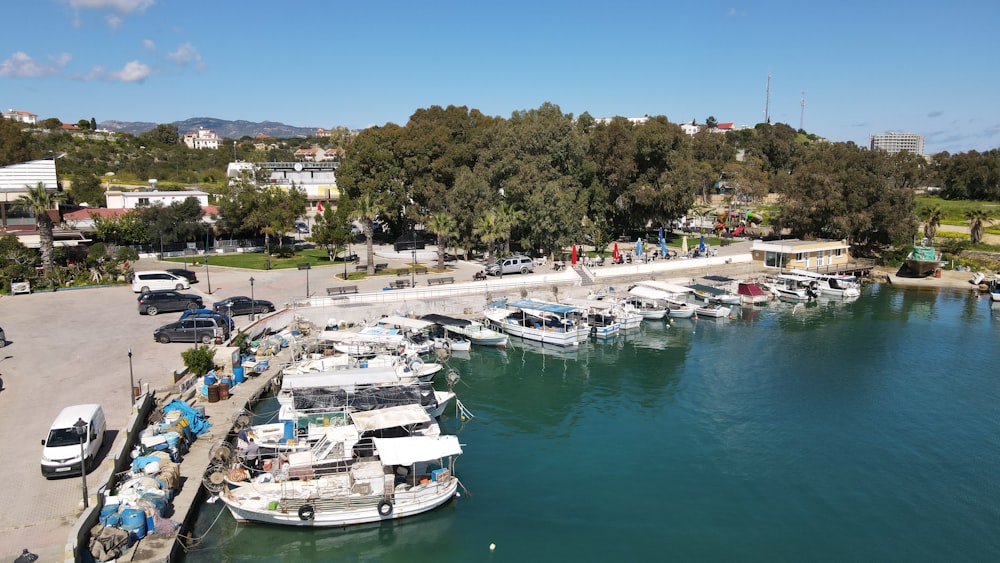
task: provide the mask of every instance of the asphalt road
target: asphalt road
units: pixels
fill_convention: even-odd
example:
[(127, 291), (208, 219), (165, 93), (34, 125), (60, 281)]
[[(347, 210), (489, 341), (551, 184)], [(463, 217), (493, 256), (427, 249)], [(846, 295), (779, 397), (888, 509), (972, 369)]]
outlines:
[[(0, 349), (0, 441), (4, 467), (0, 493), (0, 561), (13, 561), (25, 547), (39, 555), (41, 561), (61, 561), (68, 531), (82, 508), (82, 481), (80, 477), (50, 480), (41, 477), (39, 465), (41, 444), (53, 419), (64, 406), (92, 402), (102, 404), (106, 413), (108, 430), (101, 456), (102, 461), (131, 414), (130, 374), (136, 385), (147, 383), (156, 388), (172, 383), (172, 370), (184, 367), (180, 355), (191, 344), (158, 344), (151, 338), (153, 329), (179, 318), (179, 312), (148, 316), (137, 313), (136, 296), (127, 285), (0, 297), (0, 325), (6, 333), (7, 345)], [(304, 294), (304, 281), (298, 272), (223, 270), (212, 269), (206, 277), (204, 266), (198, 271), (200, 280), (189, 292), (203, 295), (206, 306), (225, 297), (250, 293), (249, 277), (255, 277), (254, 296), (275, 302), (280, 307), (291, 295)], [(101, 468), (90, 471), (89, 490), (95, 492)], [(155, 270), (159, 264), (143, 259), (136, 267)], [(333, 274), (321, 268), (310, 272), (317, 279)], [(237, 319), (237, 325), (245, 325), (247, 318)], [(209, 277), (213, 293), (207, 294)]]

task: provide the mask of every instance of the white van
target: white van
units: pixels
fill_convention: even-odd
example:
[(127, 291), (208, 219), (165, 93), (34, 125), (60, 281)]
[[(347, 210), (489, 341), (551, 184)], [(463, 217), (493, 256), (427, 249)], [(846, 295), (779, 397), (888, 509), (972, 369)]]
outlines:
[(185, 290), (190, 289), (190, 283), (187, 278), (164, 271), (143, 271), (139, 272), (135, 272), (132, 281), (132, 291), (138, 293), (143, 293), (153, 290), (169, 289), (178, 290)]
[(102, 407), (97, 404), (84, 404), (64, 408), (52, 423), (46, 439), (42, 440), (41, 471), (45, 478), (68, 475), (79, 475), (81, 470), (81, 439), (74, 425), (82, 420), (86, 425), (86, 434), (83, 438), (84, 471), (92, 465), (102, 445), (106, 426), (105, 416)]

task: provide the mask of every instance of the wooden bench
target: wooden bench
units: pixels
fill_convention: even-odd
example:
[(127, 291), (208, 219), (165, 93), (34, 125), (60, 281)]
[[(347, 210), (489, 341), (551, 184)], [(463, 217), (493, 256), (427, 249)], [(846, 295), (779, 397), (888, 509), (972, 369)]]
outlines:
[(363, 264), (355, 266), (355, 271), (367, 271), (368, 267), (367, 264)]
[(326, 288), (327, 295), (340, 295), (354, 293), (354, 294), (358, 293), (358, 286), (352, 285), (348, 286), (330, 287)]
[(393, 289), (398, 289), (407, 288), (411, 287), (410, 280), (400, 279), (401, 280), (396, 280), (390, 283), (390, 287)]
[(427, 281), (428, 286), (435, 285), (450, 284), (454, 283), (454, 277), (440, 277), (438, 278), (429, 278)]
[(378, 264), (375, 264), (375, 272), (379, 272), (388, 268), (388, 263), (382, 263)]

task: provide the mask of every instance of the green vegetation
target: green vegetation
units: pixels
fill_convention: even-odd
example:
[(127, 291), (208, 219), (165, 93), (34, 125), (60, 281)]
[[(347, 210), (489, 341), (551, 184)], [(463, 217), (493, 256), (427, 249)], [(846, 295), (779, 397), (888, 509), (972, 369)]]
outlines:
[(190, 372), (197, 376), (201, 376), (214, 369), (214, 361), (215, 349), (212, 349), (207, 346), (195, 346), (181, 353), (184, 364)]

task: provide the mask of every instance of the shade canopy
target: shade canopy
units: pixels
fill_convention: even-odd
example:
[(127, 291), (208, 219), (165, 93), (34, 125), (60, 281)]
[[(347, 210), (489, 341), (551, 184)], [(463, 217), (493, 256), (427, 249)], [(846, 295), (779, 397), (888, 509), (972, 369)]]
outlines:
[(372, 438), (375, 448), (383, 465), (410, 465), (422, 461), (428, 461), (461, 454), (462, 450), (457, 436), (450, 435), (442, 436), (416, 436), (397, 438)]

